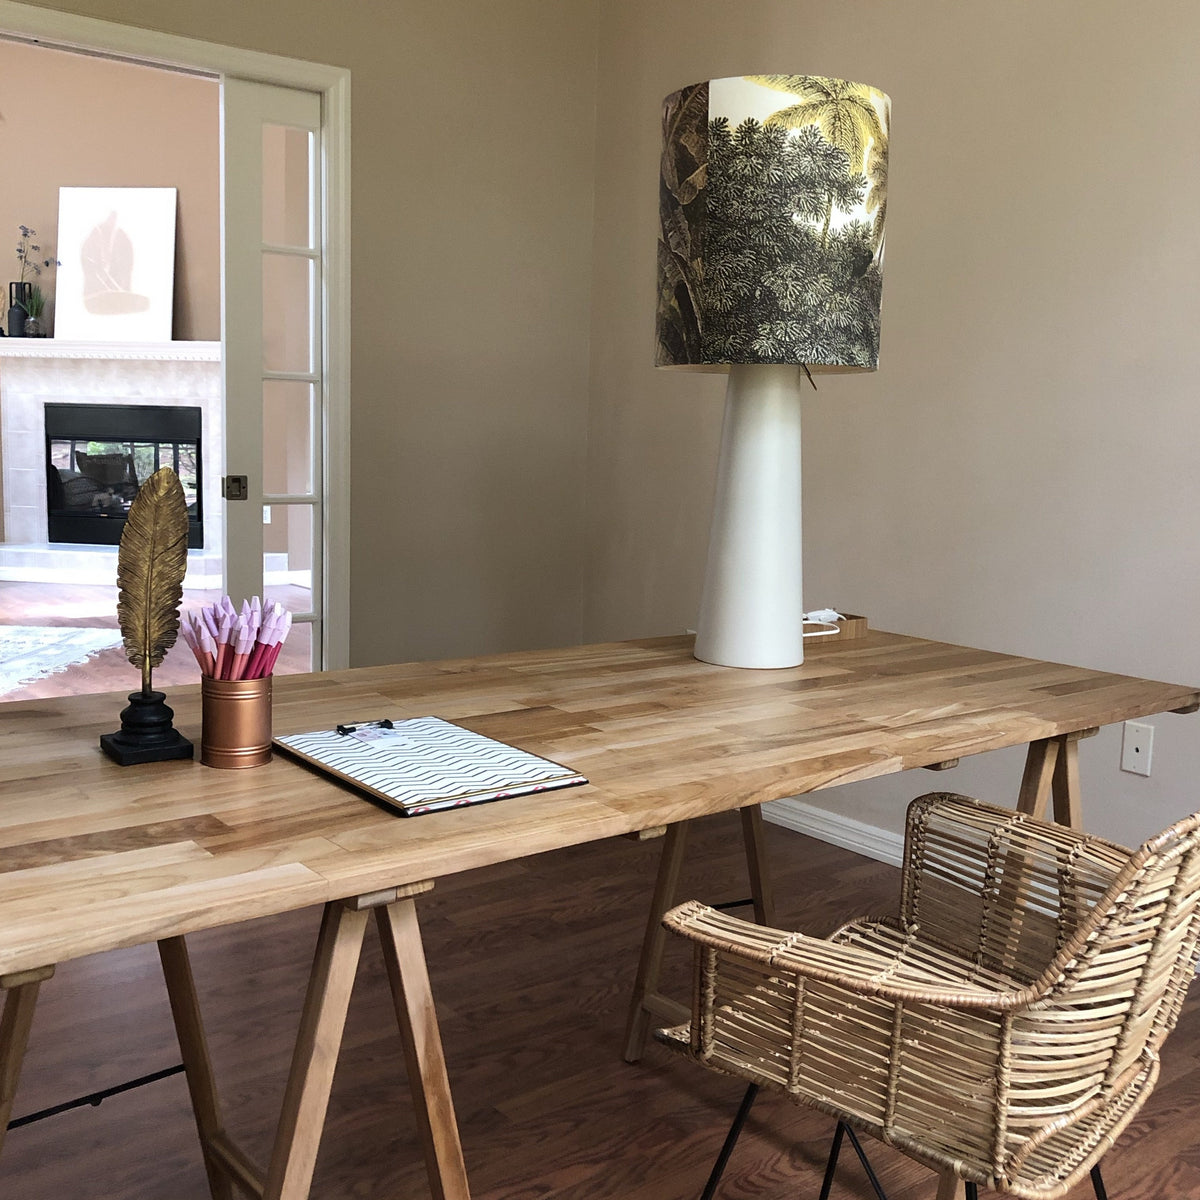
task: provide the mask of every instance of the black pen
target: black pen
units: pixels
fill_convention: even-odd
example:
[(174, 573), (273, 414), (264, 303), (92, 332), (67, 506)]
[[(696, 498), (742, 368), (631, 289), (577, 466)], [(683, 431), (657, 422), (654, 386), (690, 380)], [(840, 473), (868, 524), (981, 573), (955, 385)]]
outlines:
[(347, 735), (356, 732), (359, 728), (368, 727), (375, 727), (389, 729), (394, 728), (393, 722), (389, 719), (381, 719), (381, 720), (361, 722), (356, 725), (348, 725), (339, 724), (335, 726), (336, 732), (341, 735)]

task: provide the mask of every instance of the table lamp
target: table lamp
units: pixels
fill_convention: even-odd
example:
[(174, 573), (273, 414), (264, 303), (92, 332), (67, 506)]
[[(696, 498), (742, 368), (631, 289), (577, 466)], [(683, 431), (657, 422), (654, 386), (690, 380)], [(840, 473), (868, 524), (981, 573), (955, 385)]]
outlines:
[(812, 75), (761, 75), (705, 81), (679, 90), (664, 100), (658, 255), (657, 366), (729, 372), (711, 534), (695, 650), (696, 658), (720, 665), (756, 668), (789, 667), (803, 662), (800, 397), (816, 372), (871, 371), (877, 368), (890, 99), (867, 85)]

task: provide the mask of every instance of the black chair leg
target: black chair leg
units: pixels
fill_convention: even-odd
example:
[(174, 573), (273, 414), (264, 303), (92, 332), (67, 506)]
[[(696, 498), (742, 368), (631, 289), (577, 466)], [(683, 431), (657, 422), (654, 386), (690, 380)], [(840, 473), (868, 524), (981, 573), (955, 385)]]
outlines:
[(887, 1197), (854, 1130), (843, 1122), (839, 1122), (836, 1128), (825, 1172), (819, 1200), (828, 1200), (844, 1136), (848, 1136), (859, 1160), (863, 1167), (877, 1200), (887, 1200)]
[(821, 1189), (818, 1200), (828, 1200), (840, 1152), (843, 1137), (847, 1127), (839, 1120), (833, 1138)]
[(846, 1132), (878, 1200), (887, 1200), (886, 1195), (879, 1181), (855, 1132), (851, 1127), (847, 1125)]
[(745, 1093), (737, 1114), (724, 1142), (701, 1196), (701, 1200), (712, 1200), (726, 1165), (759, 1091), (758, 1085), (750, 1084)]

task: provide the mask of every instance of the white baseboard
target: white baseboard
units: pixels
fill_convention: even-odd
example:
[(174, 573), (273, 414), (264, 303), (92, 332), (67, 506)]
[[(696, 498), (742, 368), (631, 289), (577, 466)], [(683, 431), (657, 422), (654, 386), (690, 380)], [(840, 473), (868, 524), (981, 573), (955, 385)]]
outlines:
[(763, 816), (768, 821), (888, 864), (899, 866), (903, 859), (903, 834), (874, 826), (837, 812), (817, 807), (793, 797), (763, 805)]

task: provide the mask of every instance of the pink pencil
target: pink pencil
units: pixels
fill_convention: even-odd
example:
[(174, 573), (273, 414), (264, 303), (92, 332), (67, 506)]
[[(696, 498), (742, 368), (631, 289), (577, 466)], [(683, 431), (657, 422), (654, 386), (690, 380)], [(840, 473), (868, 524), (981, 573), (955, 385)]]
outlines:
[(223, 678), (226, 659), (229, 653), (229, 639), (234, 619), (228, 613), (223, 611), (219, 621), (216, 639), (218, 649), (216, 661), (215, 673), (218, 678)]
[(212, 635), (206, 626), (200, 630), (199, 645), (204, 658), (201, 664), (202, 673), (208, 676), (214, 676), (217, 651), (217, 647)]
[(236, 679), (235, 670), (239, 665), (237, 661), (237, 644), (242, 635), (241, 629), (236, 626), (231, 632), (226, 656), (223, 666), (223, 679), (230, 680)]
[(217, 618), (211, 607), (206, 607), (201, 610), (201, 616), (204, 624), (215, 640), (219, 629)]
[(235, 652), (229, 665), (227, 677), (232, 680), (240, 680), (244, 678), (244, 674), (250, 650), (254, 642), (254, 629), (248, 624), (242, 626), (238, 631), (234, 648)]
[(244, 674), (244, 678), (259, 678), (263, 673), (261, 669), (264, 657), (269, 649), (270, 640), (273, 635), (274, 614), (267, 614), (260, 629)]
[(238, 632), (236, 621), (231, 622), (227, 612), (223, 619), (222, 632), (223, 644), (220, 651), (218, 676), (223, 679), (231, 679), (230, 670), (236, 649), (235, 643)]
[(282, 627), (279, 631), (277, 639), (270, 652), (263, 675), (273, 674), (276, 663), (280, 655), (283, 644), (291, 628), (292, 622), (292, 613), (285, 613)]
[(200, 648), (194, 630), (190, 627), (188, 615), (184, 614), (181, 619), (180, 628), (180, 633), (194, 656), (203, 673), (206, 667), (206, 660)]

